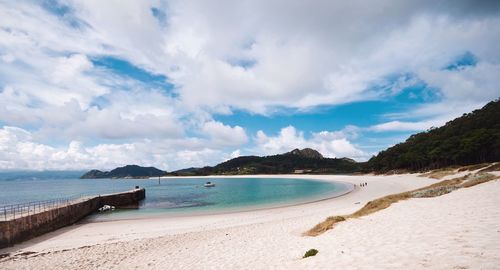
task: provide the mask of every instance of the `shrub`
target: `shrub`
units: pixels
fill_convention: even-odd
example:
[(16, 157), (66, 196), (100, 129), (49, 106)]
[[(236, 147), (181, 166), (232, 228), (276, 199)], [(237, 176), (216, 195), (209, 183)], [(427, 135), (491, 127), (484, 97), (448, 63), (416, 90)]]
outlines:
[(311, 256), (315, 256), (318, 252), (319, 251), (315, 249), (311, 249), (309, 250), (304, 254), (303, 258), (306, 258)]

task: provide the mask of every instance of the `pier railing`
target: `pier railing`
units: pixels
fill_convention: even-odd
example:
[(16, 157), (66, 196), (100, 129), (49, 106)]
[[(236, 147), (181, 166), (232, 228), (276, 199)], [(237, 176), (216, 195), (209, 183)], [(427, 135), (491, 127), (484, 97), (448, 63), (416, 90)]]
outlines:
[(49, 210), (57, 208), (74, 203), (89, 197), (90, 196), (84, 195), (77, 196), (66, 198), (61, 198), (49, 200), (38, 201), (7, 205), (0, 206), (0, 221), (5, 221), (22, 217), (43, 212)]
[(139, 202), (146, 198), (146, 189), (137, 187), (126, 191), (89, 196), (81, 196), (68, 198), (8, 205), (0, 205), (0, 237), (0, 249), (32, 238), (68, 225), (74, 224), (87, 216), (95, 212), (104, 205), (112, 205), (118, 208), (126, 209), (139, 206)]
[(119, 188), (115, 189), (110, 189), (102, 194), (86, 194), (84, 193), (69, 197), (37, 201), (14, 204), (4, 205), (0, 205), (0, 221), (6, 221), (23, 217), (43, 212), (48, 210), (57, 209), (61, 207), (66, 206), (86, 200), (95, 197), (111, 194), (124, 192), (123, 188)]

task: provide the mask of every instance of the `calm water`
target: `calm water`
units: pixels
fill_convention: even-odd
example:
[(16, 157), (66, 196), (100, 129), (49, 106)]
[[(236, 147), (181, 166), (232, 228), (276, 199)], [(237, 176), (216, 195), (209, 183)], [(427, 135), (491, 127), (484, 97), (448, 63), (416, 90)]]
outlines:
[[(77, 179), (84, 172), (0, 172), (0, 205), (69, 197), (85, 195), (95, 195), (128, 190), (136, 186), (146, 187), (146, 198), (141, 204), (139, 210), (119, 210), (106, 214), (97, 214), (90, 218), (98, 220), (130, 218), (161, 215), (177, 215), (199, 213), (213, 213), (280, 206), (312, 201), (340, 195), (350, 190), (351, 185), (340, 183), (331, 183), (301, 179), (271, 178), (267, 179), (255, 178), (231, 178), (177, 178), (161, 179), (160, 185), (157, 179)], [(216, 183), (216, 188), (206, 188), (202, 186), (207, 180)]]

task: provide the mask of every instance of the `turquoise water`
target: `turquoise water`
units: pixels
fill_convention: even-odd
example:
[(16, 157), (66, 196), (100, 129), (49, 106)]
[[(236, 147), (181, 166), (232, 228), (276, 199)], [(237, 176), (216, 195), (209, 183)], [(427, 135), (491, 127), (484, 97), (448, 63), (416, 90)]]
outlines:
[[(118, 219), (165, 215), (176, 215), (214, 213), (255, 209), (296, 204), (328, 198), (343, 194), (351, 189), (350, 184), (326, 182), (302, 179), (268, 178), (175, 178), (161, 179), (160, 183), (155, 179), (77, 179), (83, 172), (2, 172), (0, 176), (0, 205), (19, 203), (51, 199), (103, 194), (128, 190), (138, 186), (146, 188), (146, 198), (137, 210), (118, 210), (105, 214), (94, 215), (90, 219), (97, 220)], [(202, 187), (207, 180), (215, 183), (217, 187), (209, 188)]]

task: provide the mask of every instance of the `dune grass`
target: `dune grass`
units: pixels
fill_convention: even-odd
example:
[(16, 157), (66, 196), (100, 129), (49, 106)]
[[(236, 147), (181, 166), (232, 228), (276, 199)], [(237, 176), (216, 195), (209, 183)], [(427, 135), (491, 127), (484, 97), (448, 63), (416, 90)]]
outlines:
[(324, 221), (320, 223), (319, 223), (305, 233), (305, 235), (310, 236), (316, 236), (321, 234), (327, 231), (328, 230), (332, 229), (335, 224), (346, 220), (346, 218), (342, 216), (330, 216)]
[(385, 196), (369, 202), (359, 210), (349, 215), (339, 216), (331, 216), (304, 233), (305, 236), (317, 236), (333, 228), (335, 224), (339, 223), (351, 218), (359, 218), (387, 208), (394, 203), (411, 198), (427, 198), (440, 196), (451, 192), (456, 189), (469, 187), (496, 179), (500, 178), (491, 174), (478, 174), (473, 175), (469, 174), (464, 176), (442, 181), (425, 187), (406, 192)]
[(496, 179), (500, 178), (499, 177), (488, 173), (479, 173), (477, 177), (468, 181), (464, 182), (461, 186), (463, 188), (467, 188), (480, 184)]
[(498, 163), (496, 163), (489, 166), (483, 169), (477, 172), (487, 172), (500, 171), (500, 162)]
[(420, 176), (425, 177), (436, 179), (440, 179), (449, 175), (452, 175), (456, 173), (457, 169), (460, 169), (457, 167), (447, 167), (445, 168), (444, 168), (433, 170), (432, 171), (421, 174)]
[(473, 171), (481, 169), (483, 169), (478, 172), (487, 172), (496, 171), (500, 170), (500, 163), (493, 164), (491, 163), (479, 163), (481, 164), (476, 164), (464, 166), (453, 166), (437, 169), (422, 174), (419, 176), (427, 177), (435, 179), (440, 179), (449, 175), (452, 175), (458, 172)]
[(458, 172), (469, 171), (473, 171), (492, 165), (489, 163), (479, 163), (481, 164), (476, 164), (472, 165), (464, 166), (458, 169)]
[(352, 214), (348, 215), (347, 218), (355, 218), (360, 217), (371, 214), (378, 211), (388, 208), (390, 205), (399, 201), (408, 199), (410, 196), (409, 192), (404, 192), (402, 193), (401, 193), (390, 195), (380, 198), (374, 200), (367, 203), (364, 207), (357, 211)]
[(333, 228), (335, 224), (342, 222), (350, 218), (355, 218), (364, 216), (381, 210), (387, 208), (392, 204), (396, 202), (410, 198), (409, 192), (402, 192), (404, 193), (395, 194), (376, 199), (367, 203), (366, 205), (357, 211), (349, 215), (341, 216), (332, 216), (328, 218), (322, 222), (316, 225), (305, 233), (306, 236), (316, 236), (321, 234)]

